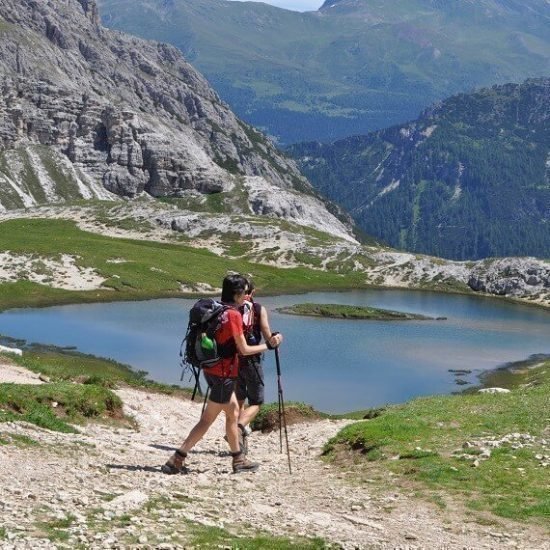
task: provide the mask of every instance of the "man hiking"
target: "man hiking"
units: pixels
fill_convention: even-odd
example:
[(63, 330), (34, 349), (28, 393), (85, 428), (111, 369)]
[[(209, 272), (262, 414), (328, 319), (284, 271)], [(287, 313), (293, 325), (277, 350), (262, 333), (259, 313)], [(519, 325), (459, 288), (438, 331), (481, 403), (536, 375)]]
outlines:
[[(240, 356), (239, 367), (236, 389), (236, 394), (239, 405), (239, 416), (238, 425), (240, 432), (240, 441), (241, 447), (245, 454), (248, 452), (247, 438), (250, 433), (249, 425), (259, 412), (261, 406), (264, 402), (264, 376), (262, 364), (263, 353), (252, 355)], [(262, 335), (266, 343), (270, 341), (272, 334), (270, 327), (266, 308), (254, 300), (255, 288), (253, 282), (249, 281), (248, 295), (240, 308), (243, 318), (244, 333), (247, 343), (252, 346), (261, 343)], [(245, 408), (245, 402), (248, 398), (248, 407)]]
[(209, 387), (209, 397), (204, 411), (199, 421), (192, 429), (182, 444), (162, 467), (162, 471), (166, 474), (186, 473), (185, 462), (188, 453), (202, 438), (221, 412), (225, 413), (227, 438), (231, 451), (233, 473), (256, 470), (259, 465), (248, 460), (240, 448), (238, 422), (239, 406), (234, 392), (239, 365), (239, 355), (243, 356), (254, 355), (277, 347), (282, 341), (282, 335), (275, 335), (264, 344), (251, 346), (245, 340), (242, 316), (238, 309), (243, 304), (248, 286), (248, 280), (240, 274), (227, 275), (223, 280), (221, 302), (228, 307), (221, 315), (219, 328), (214, 335), (217, 346), (233, 351), (212, 365), (202, 370)]

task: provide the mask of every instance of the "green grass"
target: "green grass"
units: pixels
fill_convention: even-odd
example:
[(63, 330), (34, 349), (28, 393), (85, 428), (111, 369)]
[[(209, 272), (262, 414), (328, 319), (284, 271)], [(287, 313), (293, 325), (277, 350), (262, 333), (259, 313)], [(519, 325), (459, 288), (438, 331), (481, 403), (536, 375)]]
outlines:
[(323, 304), (303, 303), (286, 307), (278, 308), (277, 311), (288, 314), (296, 315), (345, 319), (366, 320), (411, 320), (415, 319), (420, 320), (429, 319), (425, 316), (375, 308), (366, 306), (358, 306), (334, 304)]
[(83, 423), (91, 419), (102, 420), (111, 419), (121, 421), (124, 417), (122, 411), (122, 403), (119, 397), (108, 389), (91, 384), (76, 384), (65, 382), (59, 382), (41, 385), (11, 384), (0, 384), (0, 422), (7, 421), (23, 420), (47, 429), (67, 433), (76, 433), (76, 429), (68, 423)]
[[(193, 248), (184, 245), (111, 238), (78, 230), (73, 222), (57, 220), (28, 219), (4, 221), (0, 227), (0, 250), (51, 257), (64, 253), (79, 257), (78, 262), (79, 266), (95, 268), (105, 279), (104, 288), (92, 291), (69, 291), (47, 287), (24, 280), (18, 282), (0, 285), (0, 309), (25, 306), (34, 307), (54, 304), (141, 299), (156, 297), (181, 296), (180, 284), (206, 283), (218, 287), (228, 270), (253, 274), (258, 288), (267, 293), (341, 289), (363, 287), (364, 283), (360, 274), (351, 273), (345, 278), (336, 274), (305, 268), (283, 269), (224, 258), (207, 251)], [(114, 258), (124, 258), (126, 263), (108, 263)]]
[[(0, 384), (0, 422), (23, 420), (51, 430), (66, 432), (76, 432), (71, 423), (79, 424), (89, 421), (111, 422), (127, 425), (132, 421), (123, 416), (120, 399), (109, 389), (121, 385), (127, 385), (155, 392), (174, 395), (188, 396), (191, 390), (177, 386), (171, 386), (147, 380), (145, 371), (135, 371), (129, 366), (114, 361), (52, 346), (42, 346), (34, 344), (27, 350), (25, 341), (18, 344), (24, 348), (23, 355), (4, 358), (34, 372), (43, 374), (49, 378), (52, 383), (36, 386), (30, 385)], [(26, 442), (22, 440), (14, 443), (22, 445)], [(53, 402), (59, 403), (57, 407), (52, 407)], [(2, 437), (0, 444), (6, 439)]]
[[(549, 453), (543, 443), (548, 426), (548, 412), (550, 408), (550, 360), (543, 365), (524, 375), (531, 381), (507, 394), (463, 394), (455, 396), (439, 396), (416, 399), (404, 405), (389, 407), (377, 418), (348, 426), (326, 445), (325, 451), (330, 458), (358, 470), (363, 475), (386, 477), (388, 471), (395, 475), (399, 486), (406, 487), (411, 485), (428, 493), (438, 494), (443, 490), (453, 501), (458, 497), (474, 510), (490, 511), (497, 515), (518, 520), (542, 521), (550, 516), (550, 493), (548, 489), (548, 471), (534, 455)], [(479, 467), (472, 467), (472, 461), (463, 459), (463, 443), (499, 438), (512, 433), (531, 434), (535, 439), (531, 446), (515, 449), (513, 444), (505, 444), (493, 450), (490, 459), (479, 461)]]
[(44, 533), (47, 538), (53, 542), (65, 542), (69, 540), (70, 536), (69, 532), (66, 529), (70, 527), (74, 522), (76, 518), (69, 514), (65, 519), (56, 519), (47, 521), (37, 522), (36, 526), (40, 531)]
[(189, 529), (191, 536), (191, 543), (194, 547), (208, 549), (228, 548), (238, 550), (284, 550), (289, 549), (312, 550), (318, 550), (330, 548), (325, 541), (319, 538), (308, 539), (300, 537), (295, 539), (283, 537), (278, 537), (268, 534), (251, 537), (244, 537), (233, 535), (224, 529), (196, 524), (189, 524)]
[[(45, 375), (53, 382), (71, 381), (87, 385), (94, 385), (106, 388), (112, 388), (121, 384), (142, 388), (159, 393), (188, 395), (189, 391), (176, 385), (167, 385), (146, 379), (147, 371), (134, 371), (131, 366), (112, 360), (57, 347), (34, 344), (28, 349), (24, 349), (23, 356), (11, 356), (5, 358), (36, 373)], [(23, 341), (19, 346), (25, 348), (27, 344)]]
[(140, 384), (144, 381), (144, 377), (146, 373), (133, 371), (130, 366), (121, 364), (113, 360), (100, 358), (70, 350), (63, 350), (47, 347), (41, 348), (24, 351), (23, 356), (10, 358), (20, 365), (34, 372), (44, 374), (55, 381), (77, 380), (84, 383), (93, 383), (100, 385), (112, 386), (117, 383)]
[(35, 440), (25, 435), (21, 434), (0, 434), (0, 445), (13, 445), (19, 447), (30, 447), (37, 446), (39, 443)]
[(7, 532), (6, 534), (6, 529), (4, 527), (0, 527), (0, 540), (3, 539), (5, 539)]

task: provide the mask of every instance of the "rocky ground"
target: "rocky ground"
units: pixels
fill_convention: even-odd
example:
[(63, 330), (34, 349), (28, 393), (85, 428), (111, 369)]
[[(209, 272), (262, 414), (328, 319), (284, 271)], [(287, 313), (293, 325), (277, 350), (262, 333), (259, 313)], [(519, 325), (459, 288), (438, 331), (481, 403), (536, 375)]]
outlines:
[[(388, 478), (385, 488), (376, 483), (356, 483), (353, 475), (320, 460), (321, 446), (348, 421), (325, 420), (289, 426), (289, 435), (293, 472), (289, 475), (286, 454), (279, 454), (279, 432), (267, 434), (254, 433), (250, 439), (250, 456), (262, 464), (257, 473), (232, 475), (221, 418), (190, 455), (188, 475), (167, 476), (160, 473), (160, 466), (198, 418), (201, 405), (186, 400), (130, 389), (118, 389), (127, 414), (134, 417), (138, 430), (90, 424), (74, 435), (51, 432), (23, 423), (0, 423), (0, 511), (0, 532), (5, 532), (0, 544), (2, 549), (83, 548), (188, 548), (190, 523), (222, 527), (231, 533), (253, 536), (259, 532), (290, 537), (319, 537), (342, 548), (379, 549), (458, 549), (499, 548), (550, 549), (550, 544), (541, 528), (498, 520), (478, 523), (461, 512), (458, 504), (441, 509), (419, 500)], [(0, 365), (0, 381), (36, 382), (35, 377), (9, 365)]]

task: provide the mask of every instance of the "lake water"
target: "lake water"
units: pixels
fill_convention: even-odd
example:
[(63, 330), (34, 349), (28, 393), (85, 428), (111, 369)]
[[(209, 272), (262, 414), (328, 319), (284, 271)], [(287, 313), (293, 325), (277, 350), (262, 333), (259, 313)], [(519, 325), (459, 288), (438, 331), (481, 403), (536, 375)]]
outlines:
[[(480, 371), (525, 358), (534, 353), (550, 353), (550, 314), (545, 310), (484, 298), (398, 290), (374, 290), (340, 293), (312, 293), (304, 295), (257, 298), (268, 308), (272, 329), (284, 333), (285, 339), (280, 351), (285, 400), (305, 401), (326, 412), (343, 412), (403, 401), (415, 396), (451, 392), (460, 389), (449, 369), (468, 369), (474, 371), (465, 380), (475, 382)], [(168, 383), (180, 383), (179, 348), (193, 300), (170, 299), (135, 302), (64, 306), (30, 310), (13, 310), (0, 314), (0, 333), (34, 342), (77, 347), (80, 351), (114, 359), (148, 371), (152, 379)], [(447, 321), (350, 321), (289, 316), (277, 313), (273, 308), (303, 302), (367, 305), (427, 315), (432, 317), (445, 316)], [(274, 353), (266, 354), (266, 395), (268, 401), (277, 401)], [(183, 385), (192, 385), (186, 377)]]

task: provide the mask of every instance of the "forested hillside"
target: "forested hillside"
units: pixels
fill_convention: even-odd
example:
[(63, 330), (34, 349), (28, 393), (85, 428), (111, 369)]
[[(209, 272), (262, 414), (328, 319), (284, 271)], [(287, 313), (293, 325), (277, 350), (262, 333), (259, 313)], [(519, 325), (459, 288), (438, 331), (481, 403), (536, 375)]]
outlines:
[(436, 100), (479, 87), (550, 74), (550, 4), (545, 0), (384, 0), (329, 0), (317, 11), (301, 13), (281, 9), (259, 2), (237, 2), (222, 0), (99, 0), (104, 25), (146, 38), (165, 41), (175, 45), (208, 79), (219, 94), (243, 119), (287, 144), (308, 140), (330, 141), (383, 128), (410, 120)]
[(396, 247), (453, 259), (475, 259), (494, 256), (531, 255), (550, 258), (550, 79), (546, 78), (484, 89), (472, 94), (460, 94), (430, 108), (413, 122), (364, 136), (353, 137), (327, 145), (316, 143), (296, 145), (289, 150), (298, 159), (303, 171), (320, 191), (349, 210), (362, 229)]

